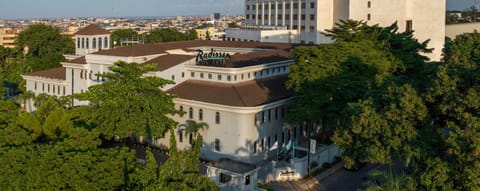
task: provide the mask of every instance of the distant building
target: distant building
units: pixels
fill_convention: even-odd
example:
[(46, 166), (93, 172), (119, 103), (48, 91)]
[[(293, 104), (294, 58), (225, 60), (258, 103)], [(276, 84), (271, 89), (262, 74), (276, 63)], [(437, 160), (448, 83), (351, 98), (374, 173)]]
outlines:
[(221, 17), (220, 13), (212, 13), (210, 16), (210, 20), (213, 21), (219, 21)]
[(446, 25), (446, 37), (448, 37), (453, 40), (454, 39), (455, 39), (457, 35), (460, 35), (466, 33), (480, 32), (480, 23), (476, 22), (478, 23), (470, 23), (452, 24)]
[(0, 28), (0, 46), (3, 46), (9, 48), (15, 48), (16, 46), (16, 39), (21, 30), (14, 29), (10, 28)]
[[(427, 55), (433, 60), (440, 60), (444, 43), (445, 31), (446, 0), (371, 0), (245, 0), (245, 29), (227, 29), (226, 32), (227, 39), (238, 41), (249, 41), (272, 42), (319, 44), (333, 42), (322, 34), (325, 30), (333, 28), (338, 21), (350, 19), (366, 21), (369, 25), (378, 24), (381, 26), (387, 26), (397, 22), (400, 31), (415, 30), (415, 37), (422, 41), (430, 39), (429, 47), (434, 49), (433, 53)], [(256, 30), (261, 32), (252, 32), (252, 30)]]
[(215, 32), (215, 28), (213, 27), (207, 27), (203, 29), (195, 29), (195, 30), (197, 33), (197, 38), (203, 40), (210, 40), (213, 36), (213, 35)]

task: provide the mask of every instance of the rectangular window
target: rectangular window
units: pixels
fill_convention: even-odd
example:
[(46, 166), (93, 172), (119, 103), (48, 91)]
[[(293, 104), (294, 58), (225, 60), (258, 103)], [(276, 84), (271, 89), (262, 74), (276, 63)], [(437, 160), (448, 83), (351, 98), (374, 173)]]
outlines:
[(248, 176), (245, 176), (245, 185), (249, 185), (250, 183), (250, 175), (246, 175)]
[(227, 77), (227, 81), (231, 81), (231, 76), (229, 74)]
[(204, 79), (202, 78), (204, 78), (204, 73), (200, 73), (200, 78)]
[(290, 4), (285, 4), (285, 9), (290, 9)]
[(371, 8), (371, 1), (368, 1), (367, 6), (367, 8)]
[(282, 15), (280, 14), (278, 14), (277, 17), (280, 21), (282, 19)]
[(275, 120), (278, 120), (278, 115), (279, 117), (278, 112), (278, 108), (275, 108)]
[(268, 118), (269, 123), (271, 120), (271, 110), (268, 110), (268, 117), (267, 115)]
[(231, 181), (232, 177), (232, 176), (222, 173), (220, 173), (220, 183), (227, 183)]
[(250, 15), (248, 13), (246, 16), (246, 19), (250, 19)]
[(371, 20), (371, 14), (367, 14), (367, 20)]
[(315, 20), (315, 15), (313, 14), (310, 15), (310, 20)]
[(179, 142), (182, 143), (183, 141), (183, 131), (179, 131)]
[(302, 3), (301, 6), (302, 9), (305, 9), (306, 7), (306, 3)]
[(220, 113), (218, 112), (216, 112), (215, 118), (215, 122), (216, 124), (220, 124)]
[(250, 6), (248, 4), (246, 7), (246, 10), (250, 10)]
[(208, 79), (212, 79), (212, 74), (208, 74)]
[(220, 150), (220, 140), (219, 139), (215, 139), (214, 146), (215, 147), (215, 151), (219, 152)]
[(193, 72), (191, 72), (191, 77), (194, 77), (195, 75), (195, 73)]
[(298, 15), (296, 14), (293, 15), (293, 20), (298, 20)]
[(298, 7), (298, 3), (293, 3), (293, 9), (297, 9)]
[(310, 8), (313, 8), (311, 9), (315, 8), (315, 3), (313, 2), (310, 3)]
[(314, 32), (315, 30), (314, 26), (310, 26), (309, 28), (309, 32)]
[(217, 77), (218, 80), (222, 80), (222, 75), (219, 74)]
[(406, 31), (408, 32), (413, 31), (413, 21), (411, 20), (407, 20), (406, 23)]
[(37, 82), (35, 82), (34, 86), (34, 90), (37, 90)]
[(258, 145), (257, 141), (255, 141), (253, 147), (253, 152), (254, 154), (257, 153), (257, 143)]
[(263, 151), (265, 149), (264, 140), (262, 137), (261, 142), (261, 150)]

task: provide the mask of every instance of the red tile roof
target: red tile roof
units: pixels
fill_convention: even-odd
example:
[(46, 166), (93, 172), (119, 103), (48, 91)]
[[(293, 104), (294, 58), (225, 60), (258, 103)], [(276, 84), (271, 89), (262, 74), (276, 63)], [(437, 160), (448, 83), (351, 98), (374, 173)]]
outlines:
[(87, 64), (85, 56), (82, 56), (82, 57), (69, 61), (67, 62), (69, 63), (80, 64), (84, 65), (82, 64)]
[(25, 74), (23, 75), (30, 76), (41, 77), (45, 78), (61, 80), (66, 80), (66, 69), (62, 67), (57, 67), (59, 68), (55, 68), (47, 70), (35, 72)]
[(167, 69), (187, 61), (194, 58), (193, 56), (185, 55), (163, 55), (165, 56), (160, 56), (151, 60), (147, 61), (141, 65), (151, 64), (155, 64), (157, 67), (153, 70), (156, 71), (163, 71)]
[(110, 34), (110, 32), (94, 24), (92, 24), (82, 29), (75, 33), (75, 35), (105, 35)]
[(293, 96), (293, 91), (286, 89), (285, 85), (288, 75), (282, 75), (269, 78), (255, 80), (233, 84), (227, 84), (223, 83), (194, 80), (188, 80), (178, 85), (167, 91), (167, 92), (175, 95), (183, 99), (198, 101), (223, 105), (245, 107), (252, 107), (266, 104), (288, 98)]
[(166, 53), (167, 50), (180, 49), (186, 50), (190, 48), (200, 47), (204, 46), (215, 47), (222, 47), (245, 48), (257, 48), (262, 49), (283, 50), (287, 52), (293, 48), (298, 45), (282, 43), (273, 43), (251, 42), (229, 41), (212, 41), (197, 40), (193, 41), (187, 41), (173, 42), (150, 44), (144, 44), (140, 45), (128, 46), (119, 47), (107, 50), (103, 50), (92, 54), (102, 55), (119, 56), (130, 56), (135, 57), (151, 55), (160, 54)]

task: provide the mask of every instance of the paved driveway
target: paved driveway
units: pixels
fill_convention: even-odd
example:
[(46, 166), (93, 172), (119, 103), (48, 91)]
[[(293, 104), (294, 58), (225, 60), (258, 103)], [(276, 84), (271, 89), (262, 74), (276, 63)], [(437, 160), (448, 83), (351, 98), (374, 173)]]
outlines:
[(379, 165), (372, 165), (370, 164), (356, 172), (348, 171), (342, 168), (337, 171), (329, 176), (320, 181), (316, 177), (311, 179), (304, 180), (292, 182), (287, 182), (275, 183), (269, 184), (270, 188), (276, 191), (303, 191), (307, 190), (318, 191), (355, 191), (360, 188), (361, 188), (367, 178), (370, 171), (382, 167)]

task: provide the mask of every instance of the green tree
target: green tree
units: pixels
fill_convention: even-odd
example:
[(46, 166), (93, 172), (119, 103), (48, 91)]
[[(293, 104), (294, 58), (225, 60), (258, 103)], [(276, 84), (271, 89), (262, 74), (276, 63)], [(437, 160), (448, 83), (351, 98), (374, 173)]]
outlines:
[(191, 30), (190, 29), (186, 35), (187, 36), (186, 39), (189, 40), (196, 40), (198, 38), (198, 34), (197, 34), (196, 30), (192, 29)]
[(154, 65), (140, 66), (136, 63), (127, 63), (120, 60), (108, 69), (113, 72), (100, 75), (108, 80), (104, 83), (89, 87), (89, 91), (77, 95), (78, 100), (89, 101), (85, 114), (90, 116), (103, 134), (109, 137), (117, 136), (126, 137), (133, 135), (141, 135), (150, 137), (154, 135), (159, 136), (176, 126), (176, 122), (167, 116), (172, 115), (181, 114), (181, 111), (175, 109), (172, 96), (159, 89), (173, 82), (155, 77), (144, 77), (143, 74), (153, 69)]
[(28, 50), (26, 53), (26, 62), (30, 67), (34, 71), (38, 71), (61, 66), (60, 62), (64, 60), (63, 54), (69, 54), (74, 52), (74, 43), (71, 38), (62, 35), (59, 28), (54, 27), (43, 24), (34, 24), (29, 27), (25, 30), (19, 33), (17, 39), (16, 38), (18, 52), (23, 52), (24, 50)]
[(187, 40), (187, 36), (184, 34), (180, 32), (175, 28), (163, 28), (161, 29), (157, 29), (153, 30), (148, 34), (146, 38), (148, 43), (171, 42), (172, 41), (182, 41)]
[(123, 41), (127, 39), (128, 38), (133, 38), (138, 36), (138, 34), (135, 30), (131, 29), (120, 29), (113, 31), (111, 34), (111, 46), (121, 46), (122, 42), (121, 44), (122, 39)]

